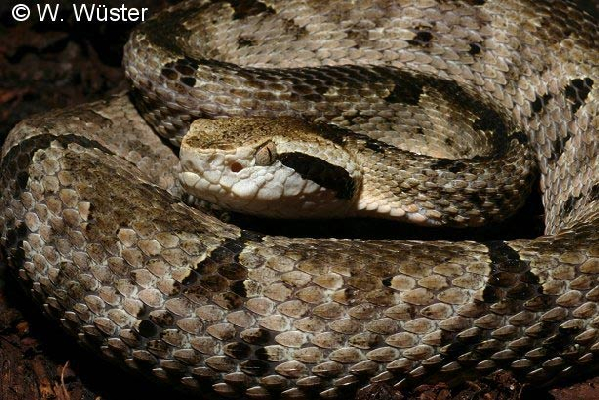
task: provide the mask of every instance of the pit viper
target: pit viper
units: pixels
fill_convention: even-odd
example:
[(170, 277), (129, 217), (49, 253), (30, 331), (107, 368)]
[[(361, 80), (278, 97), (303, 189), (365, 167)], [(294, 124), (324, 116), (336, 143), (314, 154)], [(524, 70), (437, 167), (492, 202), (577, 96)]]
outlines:
[[(342, 398), (377, 384), (401, 388), (438, 381), (454, 383), (500, 370), (511, 370), (519, 379), (542, 383), (597, 366), (599, 278), (598, 68), (597, 21), (567, 2), (510, 0), (199, 1), (176, 5), (136, 28), (125, 49), (125, 69), (134, 86), (130, 96), (125, 94), (110, 99), (33, 117), (16, 125), (7, 138), (1, 153), (0, 224), (3, 259), (45, 311), (81, 340), (128, 370), (137, 370), (160, 381), (210, 396), (262, 398)], [(194, 118), (293, 116), (327, 121), (362, 133), (383, 126), (375, 140), (386, 140), (395, 118), (426, 102), (440, 117), (406, 122), (404, 142), (462, 127), (450, 138), (467, 145), (474, 132), (503, 120), (532, 151), (539, 171), (545, 215), (545, 235), (534, 239), (465, 241), (307, 239), (265, 235), (227, 224), (187, 204), (177, 176), (182, 171), (172, 145), (178, 145)], [(484, 111), (456, 122), (452, 104), (433, 105), (427, 83), (441, 82)], [(439, 168), (463, 162), (440, 157)]]

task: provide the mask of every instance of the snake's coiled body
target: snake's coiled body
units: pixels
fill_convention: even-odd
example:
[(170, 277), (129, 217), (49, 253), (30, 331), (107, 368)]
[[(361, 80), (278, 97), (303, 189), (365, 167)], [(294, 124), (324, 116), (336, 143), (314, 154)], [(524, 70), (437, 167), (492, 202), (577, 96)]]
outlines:
[[(227, 225), (180, 202), (182, 194), (173, 174), (178, 164), (171, 150), (162, 144), (125, 96), (39, 117), (21, 123), (9, 134), (2, 151), (0, 223), (4, 257), (49, 313), (59, 318), (66, 328), (123, 365), (192, 389), (227, 396), (308, 398), (314, 396), (337, 399), (376, 382), (405, 386), (435, 380), (456, 381), (502, 369), (513, 370), (520, 378), (545, 382), (581, 368), (596, 367), (599, 348), (599, 225), (598, 62), (596, 21), (560, 1), (471, 1), (457, 2), (417, 0), (404, 2), (371, 1), (285, 2), (193, 2), (177, 7), (136, 31), (127, 52), (129, 70), (150, 68), (133, 79), (141, 93), (143, 114), (160, 132), (175, 141), (193, 116), (246, 115), (251, 109), (264, 116), (271, 108), (300, 104), (316, 119), (316, 109), (284, 98), (286, 80), (273, 84), (269, 77), (259, 80), (221, 61), (238, 62), (226, 43), (235, 43), (242, 56), (257, 43), (272, 49), (270, 62), (286, 68), (285, 61), (308, 66), (349, 63), (387, 65), (448, 80), (497, 110), (525, 133), (540, 166), (547, 235), (536, 239), (488, 242), (315, 240), (265, 236)], [(182, 59), (180, 40), (216, 35), (212, 47), (188, 55)], [(316, 81), (287, 81), (319, 104), (327, 104)], [(373, 116), (365, 114), (345, 125), (367, 127)], [(201, 75), (214, 75), (214, 84), (192, 89)], [(210, 101), (212, 109), (194, 113), (194, 108)], [(258, 56), (249, 55), (241, 61), (254, 64)], [(265, 103), (252, 100), (250, 86)], [(200, 53), (222, 61), (197, 59)], [(204, 28), (198, 37), (187, 29)], [(233, 88), (237, 97), (222, 97)], [(219, 38), (220, 31), (232, 37)]]

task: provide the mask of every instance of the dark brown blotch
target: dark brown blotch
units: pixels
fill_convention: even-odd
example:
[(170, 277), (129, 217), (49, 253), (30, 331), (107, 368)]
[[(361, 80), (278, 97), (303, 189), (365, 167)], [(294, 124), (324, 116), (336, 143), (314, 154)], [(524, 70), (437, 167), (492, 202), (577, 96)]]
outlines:
[(521, 260), (519, 255), (516, 251), (503, 241), (490, 241), (485, 243), (489, 251), (489, 256), (491, 260), (491, 265), (494, 271), (502, 271), (515, 273), (520, 272), (526, 272), (528, 269), (528, 262)]
[(449, 342), (450, 344), (443, 349), (443, 355), (449, 358), (456, 358), (470, 350), (469, 344), (470, 338), (460, 338), (462, 337), (455, 338), (455, 335), (450, 333), (446, 331), (442, 331), (442, 336), (445, 336), (444, 340), (441, 341), (445, 343)]
[(242, 48), (243, 47), (255, 46), (255, 41), (251, 40), (253, 39), (243, 38), (239, 38), (237, 42), (238, 43), (238, 47)]
[(247, 360), (240, 363), (240, 370), (245, 373), (252, 376), (262, 376), (266, 374), (269, 370), (269, 365), (267, 362), (259, 360)]
[(528, 142), (528, 137), (521, 131), (515, 131), (517, 132), (513, 132), (510, 136), (510, 138), (516, 139), (520, 144), (527, 144)]
[(518, 300), (525, 300), (529, 299), (534, 296), (536, 292), (535, 288), (531, 285), (527, 284), (523, 282), (519, 282), (519, 283), (512, 287), (506, 290), (506, 297)]
[[(558, 352), (572, 345), (572, 338), (569, 336), (571, 335), (558, 333), (551, 336), (544, 340), (542, 344), (545, 348), (553, 350)], [(548, 329), (547, 334), (552, 333)]]
[(185, 63), (186, 64), (178, 63), (175, 66), (175, 70), (179, 72), (181, 74), (185, 76), (191, 76), (195, 74), (197, 68), (193, 68)]
[(481, 111), (477, 120), (473, 124), (473, 129), (489, 132), (493, 132), (495, 140), (494, 144), (496, 148), (501, 144), (505, 144), (505, 140), (507, 129), (502, 117), (494, 110), (481, 104)]
[(276, 361), (270, 359), (271, 357), (271, 353), (267, 351), (266, 350), (264, 347), (259, 347), (261, 348), (257, 348), (254, 352), (255, 357), (260, 360), (267, 361)]
[(222, 266), (218, 268), (218, 273), (224, 277), (230, 280), (239, 280), (247, 278), (247, 269), (242, 266), (236, 263), (229, 263)]
[(217, 264), (221, 264), (225, 262), (232, 262), (235, 255), (235, 252), (232, 251), (230, 247), (231, 243), (227, 243), (231, 240), (227, 239), (223, 244), (216, 248), (210, 253), (209, 257), (213, 262)]
[(243, 298), (247, 298), (247, 292), (244, 281), (242, 280), (238, 280), (240, 281), (233, 282), (230, 286), (230, 290), (234, 293)]
[(593, 79), (587, 78), (582, 79), (577, 79), (571, 80), (569, 84), (565, 88), (565, 92), (566, 98), (570, 101), (571, 105), (571, 110), (573, 114), (584, 104), (591, 90), (594, 83)]
[(149, 338), (156, 337), (159, 329), (157, 325), (153, 322), (149, 320), (145, 319), (140, 322), (138, 326), (138, 330), (139, 334), (147, 338)]
[(200, 281), (200, 285), (206, 289), (213, 292), (220, 292), (227, 288), (229, 282), (225, 278), (219, 275), (214, 274), (214, 275), (201, 276)]
[(379, 153), (381, 154), (385, 152), (385, 150), (388, 146), (383, 142), (373, 139), (369, 138), (365, 138), (365, 147), (375, 152), (375, 153)]
[(599, 200), (599, 184), (596, 184), (591, 187), (589, 198), (590, 196), (590, 201)]
[(372, 399), (381, 400), (399, 400), (405, 398), (401, 395), (400, 391), (392, 387), (386, 382), (374, 382), (359, 390), (355, 398), (357, 400), (374, 400)]
[(161, 70), (161, 75), (165, 77), (166, 79), (171, 80), (176, 80), (179, 78), (179, 74), (174, 70), (166, 67)]
[(567, 130), (566, 132), (566, 136), (562, 138), (558, 137), (557, 139), (553, 141), (552, 146), (552, 150), (551, 155), (549, 159), (551, 161), (557, 161), (562, 155), (568, 141), (571, 139), (572, 135), (571, 131)]
[(243, 298), (237, 294), (229, 291), (216, 295), (217, 299), (215, 301), (219, 300), (219, 304), (223, 307), (228, 310), (235, 310), (240, 308), (243, 304)]
[[(198, 272), (191, 270), (190, 270), (188, 275), (183, 279), (181, 283), (186, 286), (190, 286), (196, 284), (198, 281), (200, 276)], [(201, 263), (198, 263), (197, 267), (201, 269)]]
[(276, 12), (274, 9), (260, 1), (252, 0), (228, 0), (229, 4), (231, 5), (234, 10), (233, 20), (237, 20), (261, 14), (275, 14)]
[(389, 103), (394, 103), (410, 105), (417, 105), (423, 92), (423, 88), (421, 84), (415, 80), (410, 80), (407, 79), (403, 80), (399, 80), (395, 83), (393, 88), (390, 94), (385, 97), (384, 100)]
[[(261, 242), (264, 237), (264, 235), (257, 232), (255, 232), (247, 230), (242, 230), (240, 234), (240, 238), (239, 239), (242, 243), (253, 242)], [(243, 248), (239, 248), (240, 251)]]
[(149, 315), (149, 319), (157, 325), (159, 326), (166, 327), (173, 326), (175, 321), (174, 317), (169, 311), (165, 310), (155, 310)]
[(270, 332), (264, 329), (260, 328), (251, 328), (253, 329), (248, 329), (242, 332), (241, 337), (244, 341), (250, 344), (257, 345), (265, 345), (269, 343), (271, 339)]
[(492, 286), (486, 286), (483, 290), (482, 296), (485, 303), (493, 303), (498, 301), (502, 298), (503, 294), (502, 290), (496, 287)]
[(536, 285), (540, 283), (540, 278), (532, 272), (530, 271), (526, 271), (525, 273), (521, 275), (520, 280), (523, 282)]
[[(209, 257), (201, 261), (196, 264), (195, 268), (199, 275), (203, 275), (212, 274), (216, 272), (219, 264)], [(189, 276), (185, 279), (189, 279), (189, 284), (193, 284), (193, 283), (198, 280), (194, 277)]]
[(578, 196), (569, 196), (564, 202), (561, 207), (560, 214), (563, 217), (569, 214), (575, 207), (577, 203), (581, 200), (582, 196), (580, 195)]
[(473, 55), (473, 56), (481, 53), (481, 47), (480, 43), (476, 43), (474, 42), (469, 44), (470, 47), (468, 51), (469, 54)]
[(544, 107), (547, 103), (552, 97), (550, 93), (548, 93), (540, 97), (536, 94), (535, 99), (531, 104), (531, 110), (535, 113), (539, 113)]
[(179, 79), (181, 80), (180, 81), (187, 86), (192, 87), (194, 87), (196, 82), (196, 79), (192, 77), (183, 77)]
[(468, 168), (467, 164), (461, 161), (457, 160), (442, 159), (438, 159), (438, 160), (431, 164), (431, 169), (436, 170), (445, 170), (453, 173), (457, 173), (464, 172)]
[(544, 294), (540, 294), (528, 300), (523, 305), (525, 309), (534, 312), (542, 312), (547, 310), (551, 308), (554, 304), (554, 300), (551, 296)]
[(410, 40), (407, 40), (408, 43), (412, 45), (424, 46), (428, 45), (433, 38), (433, 36), (431, 32), (422, 30), (417, 32), (416, 33), (414, 38)]
[(511, 273), (503, 272), (499, 272), (490, 276), (488, 282), (495, 286), (504, 287), (508, 287), (512, 286), (516, 283), (517, 279), (516, 275)]
[(235, 343), (230, 343), (224, 346), (224, 353), (229, 356), (236, 359), (243, 359), (248, 357), (251, 352), (251, 348), (247, 344), (240, 342), (233, 342)]
[(339, 127), (335, 125), (326, 123), (316, 123), (315, 125), (318, 135), (340, 146), (344, 145), (344, 138), (354, 133), (344, 128)]

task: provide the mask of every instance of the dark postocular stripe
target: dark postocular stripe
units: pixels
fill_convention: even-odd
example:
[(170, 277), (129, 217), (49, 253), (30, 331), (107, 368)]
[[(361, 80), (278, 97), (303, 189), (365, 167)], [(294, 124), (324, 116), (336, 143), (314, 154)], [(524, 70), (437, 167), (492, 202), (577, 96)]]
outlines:
[(283, 165), (293, 169), (300, 174), (302, 178), (310, 180), (328, 189), (335, 191), (337, 198), (349, 200), (354, 196), (356, 189), (356, 182), (352, 179), (347, 170), (339, 166), (330, 163), (319, 158), (297, 152), (281, 153), (278, 158)]

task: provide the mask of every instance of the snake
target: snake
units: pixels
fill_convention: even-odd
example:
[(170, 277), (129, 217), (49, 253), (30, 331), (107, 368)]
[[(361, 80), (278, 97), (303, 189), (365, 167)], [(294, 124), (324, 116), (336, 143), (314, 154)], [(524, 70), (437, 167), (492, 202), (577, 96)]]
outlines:
[[(341, 398), (382, 386), (402, 390), (433, 382), (458, 383), (500, 371), (511, 371), (517, 379), (542, 385), (598, 367), (599, 248), (598, 63), (596, 20), (567, 1), (483, 0), (242, 1), (196, 0), (173, 6), (137, 27), (125, 48), (124, 66), (134, 89), (112, 98), (32, 117), (18, 124), (7, 137), (1, 152), (0, 226), (3, 261), (43, 310), (85, 345), (124, 368), (179, 389), (210, 397), (271, 398)], [(433, 150), (419, 157), (434, 157), (447, 137), (466, 148), (463, 153), (443, 155), (407, 182), (429, 181), (429, 174), (441, 170), (465, 181), (470, 163), (493, 163), (493, 156), (478, 156), (469, 145), (487, 143), (487, 150), (497, 147), (488, 131), (502, 131), (508, 143), (529, 147), (534, 163), (518, 161), (538, 170), (545, 217), (545, 234), (532, 239), (488, 240), (378, 240), (291, 237), (264, 234), (223, 222), (191, 203), (178, 178), (184, 172), (175, 149), (199, 120), (227, 121), (306, 120), (311, 129), (334, 144), (337, 136), (318, 129), (321, 123), (335, 124), (334, 131), (377, 132), (361, 141), (374, 153), (386, 152), (394, 125), (402, 127), (399, 146), (422, 145), (431, 136)], [(417, 195), (411, 195), (424, 216), (435, 217)], [(269, 151), (261, 151), (254, 159), (269, 160)], [(293, 167), (310, 178), (296, 158)], [(337, 179), (320, 179), (325, 186)], [(335, 195), (347, 186), (334, 186)]]

